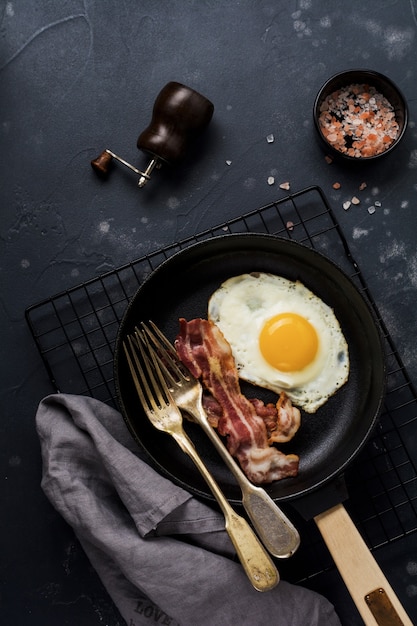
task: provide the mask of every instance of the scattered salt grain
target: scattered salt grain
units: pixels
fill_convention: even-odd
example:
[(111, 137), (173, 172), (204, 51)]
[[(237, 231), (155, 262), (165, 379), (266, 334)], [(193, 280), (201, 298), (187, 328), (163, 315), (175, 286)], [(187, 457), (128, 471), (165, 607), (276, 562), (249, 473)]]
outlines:
[(232, 163), (232, 161), (230, 160), (226, 160), (226, 165), (230, 166)]
[(355, 196), (353, 196), (351, 200), (351, 203), (355, 205), (361, 204), (360, 203), (360, 199)]
[(351, 204), (351, 202), (349, 201), (345, 201), (343, 204), (343, 206), (344, 210), (348, 210), (350, 208)]
[(361, 191), (365, 189), (367, 187), (367, 183), (366, 182), (362, 182), (359, 186), (359, 190), (361, 190)]
[(284, 182), (279, 185), (280, 188), (284, 190), (289, 190), (290, 188), (290, 183), (288, 182)]
[(292, 231), (294, 227), (294, 223), (292, 221), (288, 221), (286, 224), (287, 229), (290, 231)]
[(367, 209), (369, 214), (374, 214), (376, 210), (375, 208), (376, 207), (372, 205), (367, 208), (369, 209)]
[(377, 202), (376, 200), (374, 204), (375, 206), (376, 207), (381, 207), (381, 202), (377, 200)]
[(267, 134), (266, 141), (269, 143), (273, 143), (274, 141), (274, 136), (273, 134), (269, 134), (268, 136)]
[(273, 176), (269, 176), (267, 180), (268, 184), (269, 185), (273, 185), (275, 181), (275, 178)]
[(335, 190), (337, 190), (341, 188), (341, 184), (339, 182), (335, 182), (332, 186)]

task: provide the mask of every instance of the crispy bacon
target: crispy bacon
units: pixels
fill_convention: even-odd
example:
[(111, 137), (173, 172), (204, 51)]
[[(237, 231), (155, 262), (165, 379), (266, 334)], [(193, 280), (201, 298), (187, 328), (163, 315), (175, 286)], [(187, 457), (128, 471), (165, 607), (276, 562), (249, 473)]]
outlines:
[(263, 419), (267, 430), (268, 440), (269, 443), (283, 443), (291, 440), (299, 429), (301, 421), (301, 415), (299, 409), (293, 406), (291, 401), (285, 393), (282, 391), (276, 404), (269, 403), (265, 405), (260, 399), (250, 399), (250, 402), (254, 405), (256, 413)]
[(267, 483), (287, 477), (297, 475), (299, 459), (297, 455), (286, 455), (274, 447), (269, 445), (267, 429), (263, 418), (258, 415), (253, 404), (241, 393), (238, 374), (230, 346), (217, 326), (210, 321), (198, 318), (190, 321), (181, 318), (179, 334), (175, 343), (179, 357), (195, 376), (202, 379), (203, 384), (209, 391), (222, 409), (222, 413), (217, 420), (217, 428), (219, 433), (227, 438), (227, 446), (230, 453), (237, 458), (243, 470), (251, 481), (257, 484)]

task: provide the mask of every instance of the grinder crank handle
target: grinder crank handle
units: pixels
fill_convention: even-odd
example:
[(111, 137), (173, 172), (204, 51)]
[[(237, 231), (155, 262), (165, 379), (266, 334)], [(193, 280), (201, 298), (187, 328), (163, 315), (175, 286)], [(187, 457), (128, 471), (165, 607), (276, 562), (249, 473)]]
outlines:
[(193, 140), (208, 126), (214, 111), (214, 104), (204, 96), (192, 89), (178, 82), (169, 82), (160, 92), (155, 101), (150, 123), (140, 135), (137, 141), (137, 147), (151, 157), (146, 169), (141, 171), (107, 148), (95, 159), (91, 161), (91, 166), (100, 177), (108, 177), (113, 160), (117, 161), (128, 168), (139, 176), (138, 183), (139, 188), (145, 186), (155, 168), (159, 168), (164, 163), (173, 165), (183, 159)]

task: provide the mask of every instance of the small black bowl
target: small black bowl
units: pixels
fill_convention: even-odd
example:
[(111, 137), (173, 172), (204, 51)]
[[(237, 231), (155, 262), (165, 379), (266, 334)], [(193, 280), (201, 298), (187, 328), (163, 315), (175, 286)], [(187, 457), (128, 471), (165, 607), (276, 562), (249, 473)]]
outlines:
[[(313, 109), (314, 121), (321, 142), (329, 156), (347, 161), (358, 162), (373, 161), (390, 153), (400, 142), (405, 132), (408, 121), (408, 107), (405, 98), (399, 89), (389, 78), (375, 71), (363, 69), (353, 69), (338, 73), (326, 81), (316, 96)], [(356, 156), (350, 155), (338, 149), (328, 141), (323, 133), (320, 123), (321, 107), (327, 97), (338, 90), (348, 87), (353, 84), (368, 85), (384, 96), (392, 106), (395, 114), (395, 119), (398, 125), (398, 132), (396, 137), (384, 151), (368, 156)], [(341, 115), (343, 120), (343, 111)]]

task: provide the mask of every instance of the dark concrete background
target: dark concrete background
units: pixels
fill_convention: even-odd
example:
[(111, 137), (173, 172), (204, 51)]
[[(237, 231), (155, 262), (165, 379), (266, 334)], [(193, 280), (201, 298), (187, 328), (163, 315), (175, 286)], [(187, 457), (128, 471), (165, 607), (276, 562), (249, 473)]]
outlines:
[[(71, 532), (40, 491), (41, 458), (33, 420), (39, 400), (52, 391), (24, 318), (25, 307), (151, 251), (285, 196), (278, 183), (290, 180), (292, 192), (317, 184), (325, 191), (414, 383), (417, 379), (417, 133), (416, 128), (417, 0), (372, 0), (368, 2), (321, 0), (142, 1), (46, 0), (0, 1), (0, 71), (1, 247), (2, 411), (0, 425), (2, 477), (0, 623), (33, 626), (119, 624), (123, 622)], [(364, 67), (386, 73), (403, 91), (410, 107), (410, 124), (402, 145), (390, 156), (373, 165), (352, 168), (327, 162), (313, 132), (312, 105), (318, 88), (331, 74), (353, 67)], [(215, 105), (215, 115), (204, 140), (180, 168), (157, 171), (148, 186), (138, 191), (134, 175), (119, 167), (105, 184), (95, 176), (88, 163), (107, 147), (142, 169), (147, 158), (136, 150), (137, 135), (148, 125), (155, 96), (171, 80), (182, 82), (206, 95)], [(378, 552), (377, 557), (412, 617), (417, 621), (417, 539), (414, 535)], [(335, 572), (313, 583), (336, 603), (344, 626), (362, 624)], [(362, 202), (346, 211), (341, 205), (356, 194)], [(377, 200), (382, 204), (373, 215), (366, 209)], [(269, 144), (265, 139), (271, 132), (276, 140)], [(276, 177), (274, 186), (266, 182), (270, 175)], [(366, 190), (357, 191), (361, 182), (367, 182)], [(332, 186), (337, 180), (342, 186), (337, 192)]]

